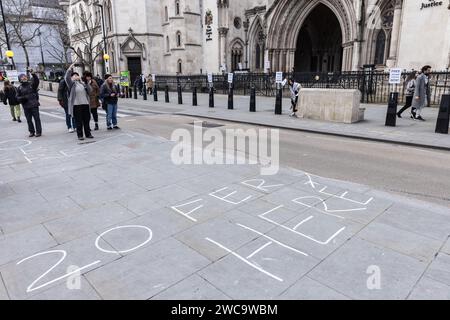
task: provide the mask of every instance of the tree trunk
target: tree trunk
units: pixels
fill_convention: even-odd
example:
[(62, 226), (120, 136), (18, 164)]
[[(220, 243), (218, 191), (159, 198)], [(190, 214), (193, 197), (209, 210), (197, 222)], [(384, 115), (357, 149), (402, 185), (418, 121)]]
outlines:
[(30, 64), (28, 51), (25, 45), (21, 45), (22, 48), (24, 52), (26, 61), (26, 66), (29, 67), (30, 67)]

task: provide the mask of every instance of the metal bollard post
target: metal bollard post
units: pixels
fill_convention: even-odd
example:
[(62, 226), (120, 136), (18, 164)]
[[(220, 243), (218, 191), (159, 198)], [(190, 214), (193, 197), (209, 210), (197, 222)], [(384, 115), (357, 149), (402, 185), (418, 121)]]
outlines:
[(250, 97), (250, 112), (256, 112), (256, 92), (255, 87), (253, 87), (251, 88)]
[(198, 106), (197, 97), (197, 87), (194, 86), (193, 89), (193, 96), (192, 105), (194, 106)]
[(181, 85), (179, 84), (177, 85), (178, 99), (178, 104), (181, 104), (179, 105), (183, 104), (182, 91)]
[(169, 87), (167, 84), (165, 87), (165, 102), (168, 103), (170, 102), (169, 93)]
[(386, 117), (386, 121), (385, 126), (390, 126), (395, 127), (396, 125), (397, 113), (398, 99), (399, 93), (397, 92), (391, 92), (389, 98), (388, 108)]
[(276, 97), (275, 110), (275, 114), (277, 115), (281, 115), (282, 113), (282, 89), (280, 85), (278, 84), (277, 92)]
[(148, 99), (147, 94), (147, 89), (145, 84), (144, 83), (143, 90), (143, 100), (146, 101)]
[(153, 94), (154, 98), (154, 101), (157, 102), (158, 100), (157, 87), (155, 83), (154, 88)]
[(214, 87), (210, 87), (209, 92), (209, 108), (214, 108)]
[(234, 92), (233, 87), (231, 83), (229, 87), (228, 98), (228, 108), (229, 110), (233, 110), (234, 109), (233, 92), (233, 90)]
[(138, 95), (137, 88), (138, 87), (134, 86), (134, 99), (138, 99)]
[(435, 131), (436, 133), (447, 134), (449, 133), (450, 113), (450, 94), (445, 94), (443, 95), (442, 95), (440, 107), (436, 125), (436, 129)]

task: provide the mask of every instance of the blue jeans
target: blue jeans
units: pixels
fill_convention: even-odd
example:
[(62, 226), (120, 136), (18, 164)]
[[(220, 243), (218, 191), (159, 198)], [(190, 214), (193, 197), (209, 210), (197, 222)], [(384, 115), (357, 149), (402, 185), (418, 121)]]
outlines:
[(75, 118), (70, 115), (68, 109), (68, 107), (63, 107), (65, 112), (66, 118), (66, 124), (68, 129), (76, 129), (76, 125)]
[[(109, 128), (113, 126), (117, 126), (117, 111), (118, 107), (117, 104), (108, 104), (107, 107), (107, 127)], [(111, 124), (112, 122), (112, 126)]]

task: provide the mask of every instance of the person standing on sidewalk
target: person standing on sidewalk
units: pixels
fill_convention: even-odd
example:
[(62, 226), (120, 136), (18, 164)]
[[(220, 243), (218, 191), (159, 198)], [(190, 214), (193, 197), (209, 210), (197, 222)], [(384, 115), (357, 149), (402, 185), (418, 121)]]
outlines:
[(17, 90), (15, 86), (8, 80), (4, 81), (3, 99), (3, 103), (6, 105), (9, 103), (12, 120), (13, 121), (21, 122), (20, 116), (21, 116), (20, 104), (16, 97), (17, 95)]
[(99, 128), (98, 121), (99, 123), (98, 109), (100, 106), (99, 96), (100, 94), (100, 89), (97, 83), (93, 78), (93, 74), (87, 71), (83, 73), (83, 80), (86, 84), (91, 86), (91, 90), (89, 94), (90, 102), (90, 110), (95, 123), (95, 127), (94, 129), (95, 131), (99, 130)]
[(293, 117), (297, 117), (298, 108), (297, 107), (298, 103), (299, 93), (301, 89), (301, 85), (298, 83), (292, 78), (291, 77), (288, 81), (289, 88), (291, 93), (291, 108), (292, 112), (290, 116)]
[(119, 129), (117, 120), (118, 98), (120, 95), (120, 89), (114, 82), (112, 75), (108, 74), (105, 77), (105, 82), (102, 86), (100, 90), (100, 96), (107, 107), (107, 129), (110, 130), (115, 129)]
[(91, 90), (91, 86), (82, 82), (80, 77), (78, 73), (73, 71), (74, 64), (72, 64), (66, 72), (65, 80), (69, 89), (69, 98), (68, 100), (69, 112), (75, 119), (77, 126), (77, 135), (79, 140), (84, 140), (83, 131), (87, 139), (93, 139), (90, 128), (90, 100), (89, 95)]
[[(412, 106), (414, 95), (416, 83), (416, 79), (418, 75), (416, 71), (414, 71), (410, 73), (405, 81), (406, 88), (406, 92), (405, 94), (406, 98), (406, 102), (404, 107), (397, 113), (398, 118), (402, 118), (402, 113)], [(415, 119), (415, 114), (414, 110), (411, 110), (411, 118)]]
[(431, 66), (427, 65), (421, 69), (421, 74), (417, 77), (416, 82), (414, 97), (412, 105), (413, 110), (413, 114), (416, 113), (414, 119), (422, 121), (426, 120), (422, 118), (421, 114), (423, 110), (428, 104), (427, 89), (426, 90), (427, 78), (431, 71)]
[(153, 94), (153, 86), (154, 86), (152, 74), (149, 74), (147, 78), (147, 90), (149, 95)]
[(31, 82), (28, 75), (24, 74), (19, 75), (20, 86), (18, 88), (16, 97), (18, 102), (22, 104), (25, 116), (27, 120), (29, 133), (29, 138), (34, 136), (39, 137), (42, 135), (42, 128), (39, 111), (39, 105), (40, 107), (38, 91), (39, 83), (39, 78), (32, 69), (27, 69), (27, 71), (32, 77)]
[(69, 91), (68, 93), (68, 87), (66, 82), (65, 79), (61, 79), (59, 83), (58, 91), (57, 95), (57, 99), (61, 107), (64, 109), (66, 118), (66, 123), (68, 130), (69, 133), (73, 133), (76, 128), (76, 124), (74, 116), (73, 118), (69, 113), (68, 100)]

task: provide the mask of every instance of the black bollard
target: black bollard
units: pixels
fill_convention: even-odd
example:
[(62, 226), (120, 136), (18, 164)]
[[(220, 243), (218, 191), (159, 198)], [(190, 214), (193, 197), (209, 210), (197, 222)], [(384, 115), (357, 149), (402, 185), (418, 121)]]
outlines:
[(388, 108), (386, 117), (386, 121), (385, 126), (390, 126), (395, 127), (396, 125), (397, 113), (398, 99), (399, 93), (397, 92), (391, 92), (389, 98)]
[(256, 112), (256, 91), (254, 87), (251, 88), (250, 99), (250, 112)]
[(145, 85), (144, 84), (143, 93), (143, 100), (146, 101), (148, 99), (147, 94), (147, 89)]
[(280, 89), (277, 89), (276, 99), (275, 110), (275, 114), (277, 115), (281, 115), (282, 113), (282, 88), (278, 88)]
[(165, 102), (168, 103), (170, 102), (169, 93), (169, 87), (167, 84), (165, 87)]
[(182, 91), (181, 85), (179, 83), (177, 87), (178, 97), (178, 104), (181, 104), (179, 105), (183, 104)]
[(210, 87), (209, 92), (209, 108), (214, 108), (214, 88), (212, 87)]
[(435, 132), (438, 133), (447, 134), (449, 133), (450, 115), (450, 94), (445, 94), (443, 95), (442, 95), (440, 107), (436, 125), (436, 129)]
[(137, 88), (138, 87), (134, 86), (134, 99), (138, 99), (138, 95)]
[(234, 91), (232, 86), (229, 87), (228, 98), (228, 108), (229, 110), (233, 110), (234, 109), (233, 92)]
[(192, 105), (194, 106), (198, 106), (197, 97), (197, 87), (194, 86), (193, 89), (193, 96)]
[(158, 100), (157, 87), (155, 83), (153, 94), (154, 98), (154, 102), (155, 101), (157, 102)]

